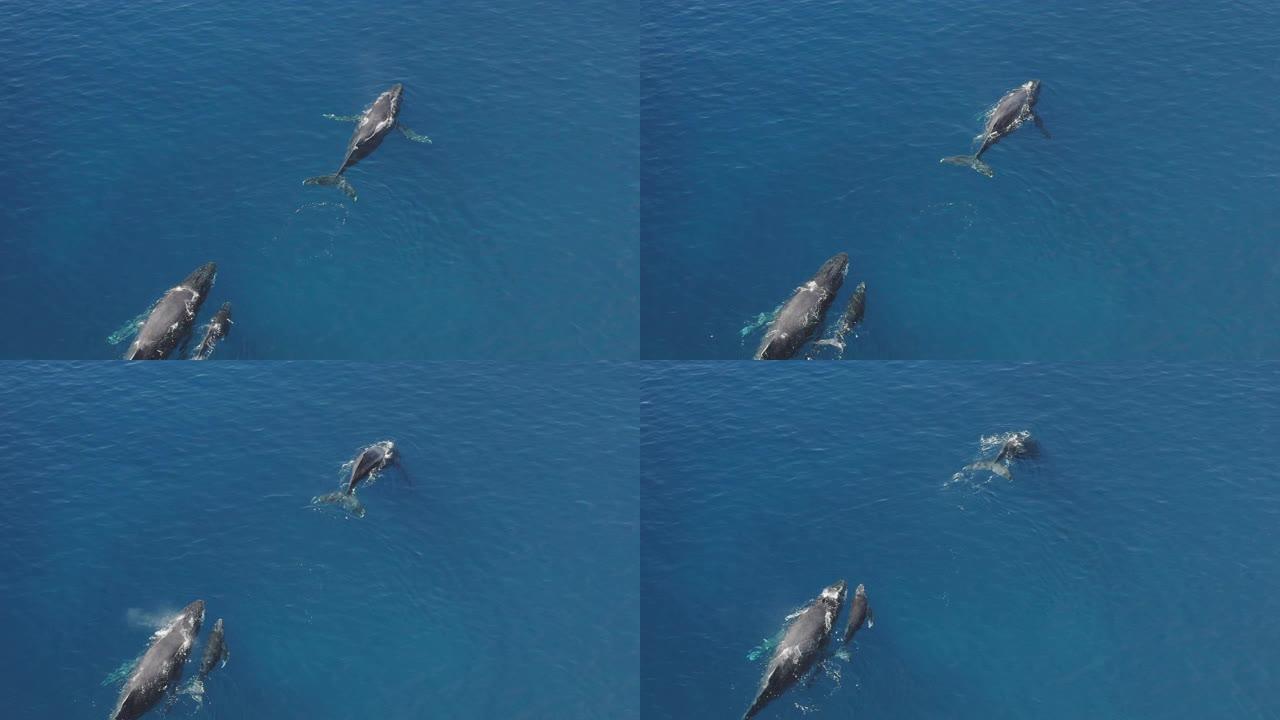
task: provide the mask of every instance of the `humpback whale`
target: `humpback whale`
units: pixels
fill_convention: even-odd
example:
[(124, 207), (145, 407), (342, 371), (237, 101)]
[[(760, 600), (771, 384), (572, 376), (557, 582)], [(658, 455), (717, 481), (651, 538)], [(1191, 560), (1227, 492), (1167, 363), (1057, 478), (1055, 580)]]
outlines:
[(786, 359), (792, 357), (809, 339), (822, 323), (842, 284), (848, 269), (848, 254), (841, 252), (827, 260), (810, 280), (796, 289), (771, 322), (755, 355), (754, 359)]
[(231, 302), (225, 302), (209, 323), (202, 339), (192, 356), (192, 360), (204, 360), (209, 358), (218, 342), (226, 337), (229, 332), (232, 323), (231, 316)]
[(205, 607), (203, 600), (196, 600), (183, 609), (167, 627), (157, 632), (151, 645), (136, 666), (121, 692), (118, 702), (111, 715), (111, 720), (135, 720), (155, 706), (159, 700), (176, 687), (204, 618)]
[(393, 441), (387, 440), (375, 443), (362, 450), (352, 462), (352, 469), (343, 491), (312, 498), (314, 504), (338, 504), (359, 517), (364, 517), (365, 511), (355, 495), (355, 489), (361, 483), (397, 460), (397, 454)]
[(994, 460), (976, 462), (963, 468), (964, 471), (989, 471), (1007, 480), (1012, 480), (1011, 465), (1014, 459), (1035, 457), (1039, 451), (1039, 445), (1032, 437), (1029, 431), (1024, 430), (1007, 434), (1003, 438), (999, 436), (989, 439), (984, 439), (984, 444), (992, 440), (999, 440), (1000, 448)]
[(843, 579), (822, 590), (821, 595), (797, 613), (787, 627), (784, 636), (775, 648), (763, 677), (756, 697), (742, 719), (749, 720), (759, 713), (770, 703), (807, 674), (824, 654), (846, 594), (846, 584)]
[(216, 274), (216, 263), (208, 262), (196, 269), (180, 284), (170, 290), (153, 306), (124, 357), (128, 360), (165, 359), (189, 339), (193, 323), (214, 282)]
[(359, 116), (341, 116), (327, 115), (328, 118), (343, 121), (355, 121), (357, 125), (351, 137), (342, 163), (334, 174), (306, 178), (304, 185), (336, 186), (355, 202), (357, 198), (355, 189), (343, 175), (345, 171), (372, 153), (392, 130), (399, 129), (403, 135), (414, 141), (430, 143), (430, 139), (413, 132), (399, 123), (398, 119), (403, 91), (403, 84), (397, 83), (382, 94)]
[(851, 296), (842, 315), (830, 337), (819, 340), (814, 343), (815, 346), (832, 346), (842, 353), (845, 348), (844, 337), (861, 322), (865, 309), (866, 283), (860, 282)]
[(986, 112), (984, 131), (974, 139), (982, 144), (974, 155), (951, 156), (941, 159), (941, 163), (967, 166), (988, 177), (994, 177), (994, 170), (980, 159), (985, 152), (1002, 138), (1018, 129), (1027, 119), (1031, 119), (1046, 137), (1050, 136), (1040, 117), (1034, 110), (1040, 88), (1040, 81), (1033, 79), (1008, 92)]
[(864, 623), (869, 627), (874, 626), (874, 614), (869, 606), (865, 586), (860, 583), (856, 589), (854, 599), (852, 603), (850, 613), (843, 637), (843, 643), (848, 644)]
[(198, 674), (198, 680), (202, 680), (218, 667), (224, 666), (230, 657), (230, 652), (226, 645), (223, 618), (217, 618), (207, 642)]

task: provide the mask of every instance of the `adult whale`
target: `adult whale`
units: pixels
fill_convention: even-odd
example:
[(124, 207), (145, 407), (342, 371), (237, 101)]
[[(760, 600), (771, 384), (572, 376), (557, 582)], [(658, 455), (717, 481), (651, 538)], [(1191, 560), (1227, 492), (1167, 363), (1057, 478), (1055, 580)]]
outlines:
[(848, 270), (848, 254), (841, 252), (827, 260), (810, 280), (796, 289), (791, 297), (780, 309), (766, 332), (761, 344), (755, 354), (754, 359), (786, 359), (791, 357), (804, 345), (823, 322), (826, 312), (834, 301)]
[(216, 274), (216, 263), (208, 262), (194, 270), (182, 283), (168, 291), (151, 309), (124, 357), (127, 360), (141, 360), (164, 359), (189, 339), (194, 321), (214, 282)]
[(1034, 108), (1038, 100), (1040, 81), (1033, 79), (1008, 92), (993, 106), (986, 112), (986, 121), (983, 132), (974, 139), (982, 141), (978, 150), (974, 155), (951, 156), (941, 159), (941, 163), (967, 166), (988, 177), (994, 177), (994, 170), (980, 159), (985, 152), (1002, 138), (1019, 128), (1027, 119), (1031, 119), (1046, 137), (1050, 137), (1039, 115), (1035, 113)]
[(778, 697), (808, 673), (824, 654), (846, 594), (846, 584), (844, 580), (839, 580), (823, 590), (821, 595), (794, 616), (782, 639), (775, 648), (754, 701), (744, 715), (742, 720), (749, 720), (763, 710), (767, 704)]
[(337, 120), (353, 120), (357, 123), (341, 165), (334, 174), (306, 178), (304, 185), (336, 186), (355, 202), (357, 198), (355, 189), (343, 175), (345, 171), (372, 153), (392, 130), (398, 129), (408, 138), (415, 141), (430, 143), (430, 139), (417, 134), (400, 124), (398, 120), (404, 85), (397, 83), (383, 93), (359, 116), (325, 116)]
[(183, 609), (168, 626), (157, 633), (151, 645), (138, 663), (123, 689), (116, 706), (111, 715), (111, 720), (135, 720), (155, 706), (178, 682), (204, 618), (205, 605), (203, 600), (195, 600)]
[(393, 441), (385, 440), (373, 444), (362, 450), (352, 462), (352, 470), (343, 491), (312, 498), (315, 504), (339, 504), (358, 517), (363, 517), (366, 512), (354, 494), (357, 485), (397, 460), (397, 452)]
[(191, 360), (204, 360), (210, 357), (217, 343), (227, 336), (232, 325), (231, 314), (231, 304), (229, 301), (224, 303), (208, 324), (203, 337), (196, 350), (192, 355)]

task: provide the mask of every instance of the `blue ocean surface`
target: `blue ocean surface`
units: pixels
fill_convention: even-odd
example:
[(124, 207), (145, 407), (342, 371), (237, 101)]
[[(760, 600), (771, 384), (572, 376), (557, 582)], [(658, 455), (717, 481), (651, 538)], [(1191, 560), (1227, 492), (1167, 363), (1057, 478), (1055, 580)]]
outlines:
[[(1143, 365), (803, 364), (790, 371), (744, 362), (651, 366), (642, 389), (642, 715), (647, 719), (740, 718), (752, 700), (768, 656), (749, 660), (792, 612), (837, 579), (865, 584), (876, 623), (856, 634), (847, 659), (830, 659), (808, 688), (793, 690), (768, 706), (758, 718), (914, 718), (997, 719), (1277, 717), (1280, 713), (1280, 554), (1280, 447), (1272, 440), (1280, 426), (1280, 367), (1273, 365)], [(996, 451), (981, 448), (980, 437), (1027, 430), (1040, 441), (1040, 456), (1012, 461), (1010, 479), (960, 469)]]
[[(867, 317), (845, 358), (1045, 360), (1092, 359), (1259, 359), (1280, 357), (1280, 339), (1271, 321), (1279, 312), (1280, 164), (1280, 4), (1255, 0), (1230, 4), (1129, 2), (989, 3), (975, 1), (656, 2), (643, 6), (641, 95), (643, 356), (653, 358), (750, 358), (760, 336), (741, 339), (740, 329), (781, 302), (839, 250), (851, 254), (848, 286), (867, 281)], [(972, 152), (970, 140), (983, 129), (980, 115), (1007, 91), (1035, 77), (1044, 83), (1038, 106), (1051, 140), (1028, 124), (984, 154), (996, 176), (939, 164), (940, 157)]]
[[(184, 678), (192, 678), (214, 619), (224, 618), (231, 658), (207, 679), (202, 704), (183, 694), (168, 718), (636, 718), (638, 691), (637, 381), (625, 366), (519, 366), (488, 364), (107, 364), (0, 363), (0, 455), (9, 469), (0, 528), (0, 690), (6, 718), (106, 718), (115, 704), (121, 674), (146, 647), (155, 627), (196, 597), (207, 602), (205, 625)], [(333, 507), (312, 509), (311, 497), (339, 489), (342, 465), (369, 443), (394, 439), (403, 461), (356, 491), (368, 513), (358, 520)]]
[[(214, 359), (532, 359), (627, 358), (638, 354), (637, 8), (629, 3), (484, 0), (469, 3), (319, 0), (304, 3), (71, 2), (0, 5), (0, 86), (4, 111), (0, 113), (0, 306), (9, 318), (0, 357), (70, 359), (119, 358), (125, 350), (104, 340), (203, 262), (216, 261), (221, 273), (201, 321), (230, 299), (236, 325)], [(354, 204), (335, 188), (302, 186), (303, 179), (337, 170), (354, 127), (322, 116), (357, 114), (397, 81), (406, 87), (399, 120), (433, 142), (419, 145), (393, 132), (373, 154), (345, 173), (359, 194)]]

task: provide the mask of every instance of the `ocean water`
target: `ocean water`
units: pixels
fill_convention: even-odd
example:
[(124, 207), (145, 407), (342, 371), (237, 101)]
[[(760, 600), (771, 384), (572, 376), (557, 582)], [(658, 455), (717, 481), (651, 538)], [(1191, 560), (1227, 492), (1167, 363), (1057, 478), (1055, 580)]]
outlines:
[[(1272, 439), (1280, 426), (1280, 368), (1274, 365), (972, 364), (803, 364), (785, 372), (744, 362), (649, 366), (642, 390), (642, 713), (645, 718), (741, 717), (753, 698), (764, 664), (746, 657), (793, 611), (838, 578), (866, 585), (876, 625), (857, 633), (849, 660), (833, 660), (808, 688), (782, 696), (758, 718), (784, 718), (1273, 718), (1280, 714), (1280, 555), (1280, 448)], [(1040, 440), (1041, 455), (1012, 463), (1012, 481), (980, 473), (951, 478), (981, 455), (979, 437), (1023, 429)]]
[[(624, 366), (519, 366), (487, 364), (72, 364), (0, 363), (0, 456), (9, 468), (0, 533), (0, 691), (7, 718), (104, 718), (113, 708), (118, 688), (104, 680), (144, 649), (155, 624), (197, 597), (208, 603), (201, 645), (217, 617), (224, 618), (231, 660), (209, 678), (202, 706), (184, 696), (168, 718), (635, 718), (638, 692), (637, 390), (633, 371)], [(310, 497), (338, 489), (340, 466), (366, 445), (388, 437), (399, 445), (404, 462), (357, 492), (368, 512), (363, 519), (309, 508)]]
[[(0, 157), (0, 307), (9, 311), (0, 358), (111, 359), (125, 352), (104, 339), (206, 260), (221, 266), (211, 302), (233, 301), (236, 326), (215, 359), (529, 359), (628, 358), (638, 354), (637, 8), (632, 3), (511, 1), (354, 3), (322, 0), (300, 4), (157, 2), (73, 2), (0, 5), (0, 66), (4, 67)], [(347, 174), (360, 196), (354, 204), (334, 188), (303, 187), (303, 179), (336, 170), (353, 128), (321, 116), (357, 114), (396, 81), (406, 85), (400, 120), (434, 142), (420, 146), (395, 133)]]
[[(738, 335), (750, 319), (773, 308), (838, 250), (850, 253), (849, 289), (861, 279), (868, 284), (866, 323), (846, 358), (1044, 360), (1101, 359), (1265, 359), (1280, 356), (1280, 340), (1270, 321), (1280, 310), (1280, 266), (1274, 249), (1280, 221), (1275, 199), (1279, 181), (1280, 4), (1253, 0), (1232, 4), (1070, 1), (1066, 3), (900, 2), (656, 2), (643, 5), (641, 91), (643, 356), (653, 358), (749, 358), (759, 340)], [(995, 178), (939, 163), (941, 157), (968, 152), (983, 112), (1007, 91), (1034, 77), (1044, 82), (1038, 109), (1053, 138), (1046, 140), (1029, 124), (985, 154)]]

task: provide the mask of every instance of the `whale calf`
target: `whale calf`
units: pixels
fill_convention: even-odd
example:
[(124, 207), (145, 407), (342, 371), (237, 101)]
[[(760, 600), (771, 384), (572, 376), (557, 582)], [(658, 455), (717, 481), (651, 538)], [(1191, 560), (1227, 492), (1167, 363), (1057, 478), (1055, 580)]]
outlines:
[(196, 360), (204, 360), (210, 357), (217, 343), (228, 335), (232, 323), (231, 316), (231, 302), (225, 302), (211, 320), (206, 329), (203, 337), (191, 359)]
[(821, 595), (797, 613), (790, 622), (781, 641), (775, 647), (755, 698), (742, 720), (749, 720), (758, 714), (770, 703), (807, 674), (824, 655), (846, 594), (846, 582), (839, 580), (823, 590)]
[(218, 618), (215, 623), (207, 641), (197, 679), (202, 680), (218, 667), (224, 666), (231, 656), (226, 644), (223, 618)]
[(850, 297), (845, 309), (832, 332), (830, 337), (815, 341), (814, 346), (829, 346), (834, 347), (842, 354), (846, 346), (844, 340), (848, 333), (861, 322), (865, 311), (866, 283), (860, 282)]
[(809, 281), (797, 288), (770, 324), (759, 347), (753, 357), (758, 360), (785, 359), (792, 357), (811, 337), (816, 329), (820, 327), (843, 282), (848, 270), (848, 254), (841, 252), (827, 260)]
[(168, 291), (151, 309), (124, 357), (127, 360), (148, 360), (168, 358), (173, 351), (186, 344), (190, 337), (194, 321), (214, 282), (216, 275), (216, 263), (208, 262), (191, 272), (182, 283)]
[(157, 632), (151, 645), (138, 663), (124, 686), (116, 706), (111, 715), (111, 720), (135, 720), (150, 710), (165, 696), (176, 687), (204, 618), (205, 605), (202, 600), (195, 600), (183, 609), (167, 627)]
[(376, 150), (391, 131), (397, 129), (411, 140), (430, 143), (430, 139), (417, 134), (400, 124), (398, 120), (403, 92), (403, 84), (397, 83), (381, 94), (361, 115), (351, 117), (327, 116), (339, 120), (354, 120), (357, 124), (350, 140), (342, 163), (334, 174), (306, 178), (304, 185), (336, 186), (354, 201), (358, 198), (355, 189), (343, 175), (345, 171)]
[(364, 517), (365, 511), (355, 495), (355, 489), (362, 482), (397, 460), (397, 453), (394, 443), (388, 439), (373, 444), (365, 448), (353, 459), (351, 472), (343, 491), (312, 498), (314, 504), (338, 504), (359, 517)]
[(856, 633), (865, 623), (867, 627), (872, 627), (874, 623), (874, 615), (869, 605), (865, 585), (859, 584), (856, 589), (854, 598), (851, 606), (850, 613), (843, 637), (843, 643), (848, 644), (853, 638)]
[(1032, 120), (1045, 136), (1050, 137), (1040, 117), (1034, 110), (1040, 89), (1040, 81), (1033, 79), (1008, 92), (987, 111), (983, 132), (974, 139), (981, 142), (980, 147), (974, 155), (951, 156), (941, 159), (941, 163), (967, 166), (988, 177), (994, 177), (994, 170), (981, 160), (981, 156), (1002, 138), (1016, 130), (1028, 119)]

